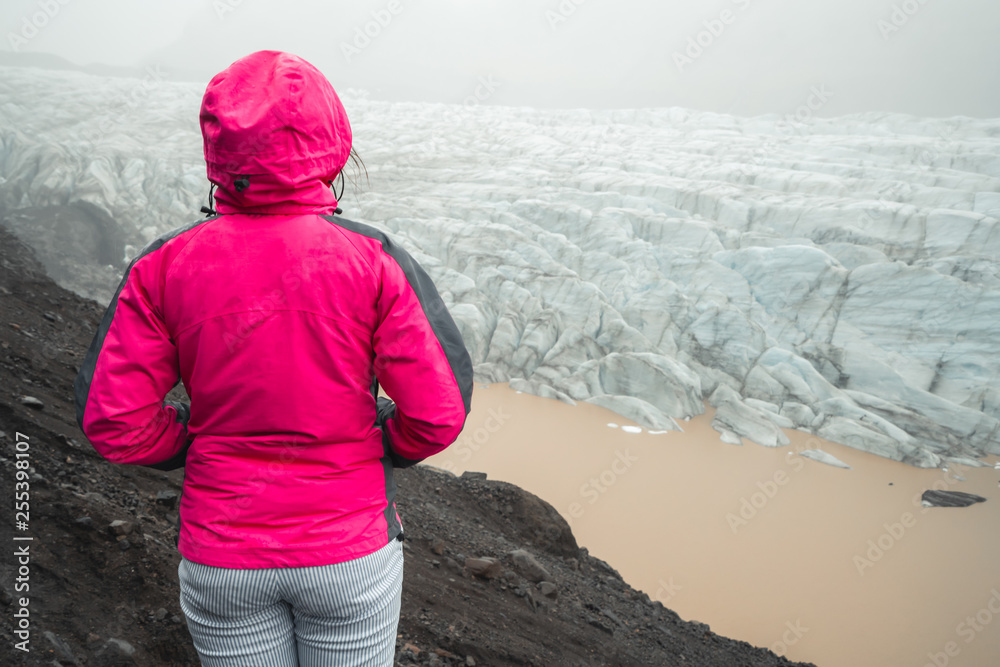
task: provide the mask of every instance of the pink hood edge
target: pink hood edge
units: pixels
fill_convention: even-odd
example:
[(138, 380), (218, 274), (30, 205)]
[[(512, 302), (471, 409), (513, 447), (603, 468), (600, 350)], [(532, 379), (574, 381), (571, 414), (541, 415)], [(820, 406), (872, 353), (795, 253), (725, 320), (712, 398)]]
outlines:
[[(329, 185), (339, 174), (348, 160), (352, 143), (352, 133), (345, 109), (329, 81), (319, 70), (298, 56), (276, 51), (260, 51), (238, 60), (211, 80), (204, 95), (200, 117), (209, 180), (217, 185), (216, 208), (219, 213), (263, 213), (267, 214), (332, 213), (338, 203)], [(244, 177), (249, 185), (241, 191), (236, 188), (236, 181)]]

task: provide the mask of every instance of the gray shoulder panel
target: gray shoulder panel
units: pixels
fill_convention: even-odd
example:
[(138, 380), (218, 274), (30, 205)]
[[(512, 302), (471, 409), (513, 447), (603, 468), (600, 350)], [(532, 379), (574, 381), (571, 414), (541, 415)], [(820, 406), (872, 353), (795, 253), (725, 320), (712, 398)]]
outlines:
[(473, 365), (459, 330), (439, 294), (431, 278), (413, 257), (387, 235), (374, 227), (339, 217), (323, 215), (322, 217), (334, 225), (378, 241), (382, 246), (385, 252), (397, 262), (415, 293), (435, 335), (441, 344), (459, 387), (467, 415), (470, 410), (473, 385)]

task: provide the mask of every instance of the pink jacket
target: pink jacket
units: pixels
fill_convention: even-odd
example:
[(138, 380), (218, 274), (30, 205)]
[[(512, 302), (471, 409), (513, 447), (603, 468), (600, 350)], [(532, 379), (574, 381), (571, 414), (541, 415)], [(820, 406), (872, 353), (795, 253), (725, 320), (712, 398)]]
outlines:
[[(246, 568), (323, 565), (360, 557), (379, 549), (402, 532), (394, 504), (393, 466), (410, 465), (445, 448), (458, 437), (470, 407), (473, 368), (460, 334), (429, 277), (406, 252), (375, 228), (333, 216), (337, 201), (329, 186), (348, 160), (352, 133), (343, 107), (326, 78), (304, 60), (281, 52), (258, 52), (235, 63), (211, 81), (204, 96), (201, 119), (209, 178), (217, 187), (217, 215), (164, 235), (145, 248), (129, 267), (91, 345), (76, 382), (77, 415), (82, 429), (98, 452), (113, 462), (185, 468), (179, 551), (187, 559), (212, 566)], [(191, 398), (191, 407), (163, 400), (180, 379)], [(396, 404), (375, 403), (376, 378)]]

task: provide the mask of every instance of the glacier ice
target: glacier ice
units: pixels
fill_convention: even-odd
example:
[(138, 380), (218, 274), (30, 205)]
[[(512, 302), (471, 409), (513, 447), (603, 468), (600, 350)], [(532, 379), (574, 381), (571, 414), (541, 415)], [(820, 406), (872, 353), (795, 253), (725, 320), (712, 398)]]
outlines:
[(847, 464), (831, 454), (820, 449), (811, 449), (799, 452), (800, 456), (828, 465), (845, 469), (851, 469), (851, 466)]
[[(373, 101), (361, 91), (342, 92), (366, 168), (342, 204), (348, 216), (386, 229), (429, 270), (468, 344), (480, 383), (509, 381), (515, 389), (572, 403), (583, 401), (605, 406), (653, 431), (680, 430), (676, 420), (703, 413), (705, 400), (717, 408), (714, 423), (726, 442), (783, 446), (788, 426), (919, 467), (973, 461), (1000, 450), (1000, 119), (925, 119), (879, 112), (788, 124), (776, 115), (745, 118), (673, 108), (604, 111), (479, 107)], [(88, 295), (109, 298), (122, 262), (157, 234), (196, 218), (207, 192), (197, 118), (202, 86), (0, 67), (0, 201), (5, 222), (62, 264), (77, 262), (62, 280)], [(37, 225), (76, 214), (103, 222), (81, 236), (91, 255), (72, 257)], [(115, 225), (114, 251), (90, 247), (109, 225)]]

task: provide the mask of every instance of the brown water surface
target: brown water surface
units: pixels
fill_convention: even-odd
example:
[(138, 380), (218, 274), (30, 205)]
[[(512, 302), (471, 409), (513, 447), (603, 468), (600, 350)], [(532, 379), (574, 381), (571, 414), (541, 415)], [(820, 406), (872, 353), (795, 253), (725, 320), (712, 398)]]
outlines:
[[(427, 462), (459, 473), (472, 469), (528, 489), (554, 505), (570, 521), (579, 544), (617, 568), (628, 582), (687, 618), (707, 622), (717, 633), (767, 647), (791, 659), (812, 661), (820, 667), (996, 667), (1000, 662), (1000, 469), (921, 470), (790, 430), (791, 447), (767, 448), (748, 442), (742, 447), (722, 443), (710, 424), (710, 413), (680, 424), (685, 432), (651, 433), (602, 408), (584, 403), (573, 406), (512, 391), (506, 384), (477, 385), (467, 427), (455, 445)], [(986, 496), (989, 501), (967, 508), (923, 508), (918, 497), (927, 488), (958, 490)], [(795, 452), (819, 447), (854, 467), (847, 471), (808, 460)]]

